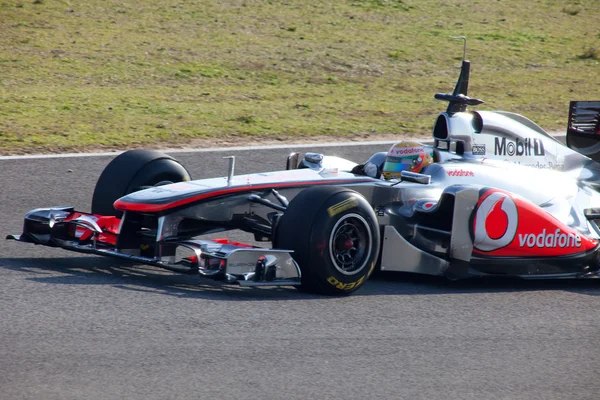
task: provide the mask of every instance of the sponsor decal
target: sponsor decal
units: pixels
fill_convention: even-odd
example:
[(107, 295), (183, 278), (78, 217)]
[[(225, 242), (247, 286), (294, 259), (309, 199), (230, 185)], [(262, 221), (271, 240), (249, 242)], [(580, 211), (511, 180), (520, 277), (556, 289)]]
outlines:
[(506, 246), (512, 242), (516, 234), (518, 223), (518, 214), (515, 202), (505, 194), (501, 192), (494, 192), (482, 201), (477, 210), (475, 220), (474, 248), (486, 252), (492, 251)]
[(328, 208), (327, 211), (330, 217), (332, 217), (344, 211), (352, 208), (357, 206), (358, 205), (358, 201), (356, 198), (352, 197), (352, 198), (347, 199), (340, 202)]
[(554, 233), (547, 233), (545, 228), (539, 235), (532, 234), (519, 234), (519, 247), (525, 247), (550, 248), (559, 247), (563, 248), (568, 247), (574, 247), (578, 248), (581, 247), (581, 238), (579, 234), (568, 232), (564, 232), (559, 228), (557, 228)]
[(343, 290), (351, 290), (358, 287), (370, 276), (373, 271), (375, 267), (375, 262), (373, 262), (367, 274), (363, 276), (359, 279), (357, 281), (346, 283), (340, 281), (333, 276), (328, 277), (327, 280), (330, 284), (338, 289)]
[(374, 211), (376, 215), (376, 216), (381, 217), (385, 216), (385, 206), (381, 205), (374, 207)]
[(495, 137), (494, 155), (511, 156), (545, 156), (545, 151), (542, 139), (535, 139), (527, 138), (524, 140), (517, 139), (516, 141), (508, 140), (505, 138), (501, 138)]
[(474, 173), (473, 171), (460, 169), (456, 169), (454, 170), (448, 170), (446, 171), (448, 176), (457, 177), (474, 177)]
[(519, 161), (504, 160), (507, 162), (512, 162), (515, 164), (528, 167), (540, 169), (546, 169), (557, 170), (561, 171), (564, 170), (564, 163), (553, 162), (547, 161), (549, 162), (538, 162), (540, 161), (533, 163), (523, 163)]
[(388, 153), (388, 155), (395, 156), (412, 155), (416, 155), (424, 153), (424, 151), (423, 147), (411, 147), (399, 148), (395, 147), (391, 149), (390, 149)]
[(340, 290), (350, 290), (361, 285), (365, 280), (366, 276), (361, 277), (360, 279), (354, 282), (347, 283), (343, 283), (331, 275), (327, 280), (330, 284)]
[(496, 189), (491, 189), (484, 193), (478, 203), (473, 223), (474, 237), (473, 247), (475, 253), (491, 256), (526, 257), (546, 257), (572, 255), (594, 249), (598, 244), (597, 240), (586, 237), (558, 220), (544, 210), (527, 200)]
[(485, 155), (486, 153), (486, 148), (485, 144), (481, 144), (479, 145), (477, 144), (473, 144), (472, 147), (472, 154), (475, 155)]

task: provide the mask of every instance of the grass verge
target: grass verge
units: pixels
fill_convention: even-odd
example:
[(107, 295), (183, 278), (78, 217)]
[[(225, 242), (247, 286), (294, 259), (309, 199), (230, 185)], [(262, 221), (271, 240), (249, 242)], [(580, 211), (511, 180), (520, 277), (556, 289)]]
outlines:
[(429, 135), (436, 114), (446, 106), (432, 99), (435, 92), (451, 92), (458, 73), (463, 44), (448, 37), (459, 35), (468, 36), (468, 57), (472, 62), (470, 94), (487, 102), (479, 108), (511, 110), (527, 116), (549, 131), (565, 129), (568, 103), (571, 99), (594, 100), (599, 98), (600, 72), (597, 0), (560, 1), (548, 0), (301, 0), (223, 0), (218, 2), (175, 0), (120, 1), (88, 0), (84, 2), (39, 0), (0, 1), (0, 153), (8, 154), (187, 145), (224, 142), (244, 144), (264, 140), (346, 139)]

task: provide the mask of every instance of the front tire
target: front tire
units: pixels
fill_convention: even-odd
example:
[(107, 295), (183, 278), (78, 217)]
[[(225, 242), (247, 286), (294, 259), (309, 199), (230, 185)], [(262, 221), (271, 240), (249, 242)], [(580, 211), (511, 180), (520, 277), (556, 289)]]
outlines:
[(302, 276), (300, 289), (316, 293), (330, 295), (346, 295), (352, 293), (364, 284), (374, 270), (380, 249), (380, 236), (378, 222), (371, 206), (359, 193), (346, 188), (327, 186), (307, 188), (292, 200), (277, 225), (274, 237), (274, 247), (293, 250), (292, 256), (301, 269)]
[(91, 209), (92, 213), (107, 216), (115, 216), (119, 217), (123, 214), (113, 207), (114, 202), (121, 197), (144, 188), (161, 184), (172, 183), (191, 180), (189, 172), (175, 159), (161, 152), (150, 150), (137, 149), (124, 152), (112, 160), (105, 168), (98, 179), (93, 195)]

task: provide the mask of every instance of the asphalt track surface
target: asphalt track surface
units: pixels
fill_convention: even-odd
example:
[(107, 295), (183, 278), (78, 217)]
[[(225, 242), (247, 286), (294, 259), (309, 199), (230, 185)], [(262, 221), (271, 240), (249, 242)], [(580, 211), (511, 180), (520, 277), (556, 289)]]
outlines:
[[(307, 295), (290, 288), (244, 289), (233, 286), (221, 286), (194, 276), (180, 275), (147, 266), (2, 240), (0, 244), (0, 399), (448, 399), (600, 399), (600, 280), (574, 281), (543, 281), (483, 280), (456, 282), (404, 274), (386, 275), (371, 280), (351, 297), (337, 298)], [(20, 233), (23, 213), (40, 206), (71, 205), (87, 211), (96, 179), (111, 157), (63, 158), (0, 160), (0, 233)], [(176, 154), (196, 178), (226, 176), (227, 162), (222, 156), (236, 154), (237, 174), (282, 169), (289, 149)], [(362, 161), (386, 145), (323, 149), (328, 153)]]

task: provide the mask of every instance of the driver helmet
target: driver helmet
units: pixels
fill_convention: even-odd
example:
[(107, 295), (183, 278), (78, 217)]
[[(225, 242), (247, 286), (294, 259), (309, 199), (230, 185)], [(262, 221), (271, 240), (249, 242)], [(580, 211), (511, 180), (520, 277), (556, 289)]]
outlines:
[(434, 162), (432, 149), (427, 149), (423, 144), (414, 141), (402, 141), (393, 145), (389, 150), (386, 157), (382, 172), (383, 176), (387, 179), (400, 178), (401, 171), (407, 171), (419, 173), (425, 167)]

